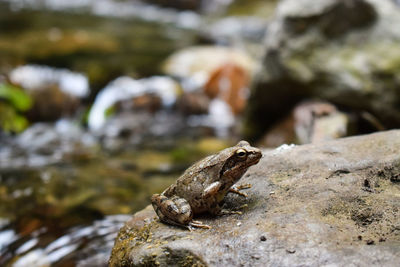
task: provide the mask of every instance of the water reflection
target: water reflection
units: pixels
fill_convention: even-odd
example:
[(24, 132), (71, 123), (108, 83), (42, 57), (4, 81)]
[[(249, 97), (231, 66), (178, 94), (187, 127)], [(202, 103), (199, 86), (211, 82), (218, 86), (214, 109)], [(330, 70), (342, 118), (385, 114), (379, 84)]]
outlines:
[[(19, 247), (16, 240), (20, 238), (11, 230), (5, 230), (0, 233), (0, 241), (4, 247), (14, 243), (16, 248), (13, 252), (8, 251), (0, 261), (4, 263), (8, 258), (12, 257), (13, 253), (20, 255), (17, 260), (12, 265), (16, 267), (39, 266), (49, 266), (57, 262), (62, 265), (63, 258), (73, 253), (74, 260), (81, 266), (93, 266), (93, 262), (88, 263), (87, 253), (92, 253), (92, 255), (103, 256), (101, 265), (105, 266), (108, 258), (107, 253), (101, 254), (101, 252), (108, 251), (112, 248), (114, 241), (119, 229), (125, 221), (129, 219), (130, 215), (115, 215), (107, 216), (101, 220), (94, 221), (91, 225), (87, 226), (76, 227), (69, 230), (61, 237), (44, 246), (38, 243), (49, 233), (45, 229), (33, 232), (32, 234), (24, 238), (24, 242)], [(84, 246), (89, 243), (92, 244), (90, 247)], [(71, 260), (66, 258), (64, 264)]]

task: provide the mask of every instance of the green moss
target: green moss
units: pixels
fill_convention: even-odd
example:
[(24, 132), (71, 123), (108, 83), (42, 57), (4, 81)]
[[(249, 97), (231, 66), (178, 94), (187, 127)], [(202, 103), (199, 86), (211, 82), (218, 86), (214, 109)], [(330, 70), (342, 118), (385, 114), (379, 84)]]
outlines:
[(192, 255), (187, 255), (185, 258), (178, 262), (178, 265), (184, 267), (206, 267), (206, 266), (201, 260), (196, 257), (195, 257)]
[(258, 16), (263, 18), (267, 18), (272, 17), (275, 11), (278, 0), (235, 0), (234, 3), (230, 5), (227, 14), (230, 15), (237, 15)]
[[(151, 240), (152, 235), (151, 230), (154, 222), (145, 224), (141, 229), (131, 229), (125, 226), (120, 230), (115, 242), (111, 255), (109, 263), (110, 267), (127, 266), (132, 266), (129, 257), (130, 252), (136, 247), (146, 242)], [(153, 260), (148, 261), (153, 263)], [(150, 258), (155, 259), (154, 256)]]

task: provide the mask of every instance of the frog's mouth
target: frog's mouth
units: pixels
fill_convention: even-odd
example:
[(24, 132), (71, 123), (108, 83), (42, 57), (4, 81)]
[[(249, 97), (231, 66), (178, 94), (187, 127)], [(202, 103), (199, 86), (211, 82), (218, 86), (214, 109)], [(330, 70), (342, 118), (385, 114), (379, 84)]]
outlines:
[(262, 154), (253, 154), (248, 157), (248, 161), (249, 165), (254, 165), (258, 163), (259, 163), (259, 162), (263, 156)]
[(258, 158), (252, 162), (251, 162), (253, 165), (258, 164), (261, 158), (262, 157)]

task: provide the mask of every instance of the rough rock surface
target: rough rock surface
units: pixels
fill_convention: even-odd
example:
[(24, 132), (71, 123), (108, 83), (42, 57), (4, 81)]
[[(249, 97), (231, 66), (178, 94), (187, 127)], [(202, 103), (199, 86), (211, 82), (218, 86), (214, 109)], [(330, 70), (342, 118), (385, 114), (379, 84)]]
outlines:
[(315, 98), (328, 101), (342, 109), (362, 112), (366, 111), (373, 115), (387, 128), (400, 127), (399, 93), (400, 79), (399, 69), (400, 65), (400, 31), (394, 29), (400, 28), (400, 8), (389, 0), (323, 0), (319, 1), (307, 0), (286, 0), (279, 3), (275, 18), (268, 28), (262, 67), (254, 80), (247, 118), (246, 133), (248, 137), (257, 138), (272, 124), (287, 114), (296, 103), (306, 98)]
[(198, 229), (193, 232), (159, 222), (150, 206), (134, 215), (120, 231), (109, 262), (110, 266), (298, 266), (397, 266), (400, 255), (400, 139), (400, 131), (397, 130), (300, 146), (285, 146), (274, 150), (264, 151), (264, 155), (259, 164), (252, 167), (239, 183), (250, 183), (254, 186), (247, 191), (248, 195), (247, 199), (238, 196), (228, 195), (225, 200), (227, 207), (237, 208), (245, 204), (242, 215), (234, 215), (214, 217), (204, 215), (198, 219), (212, 226), (211, 230)]

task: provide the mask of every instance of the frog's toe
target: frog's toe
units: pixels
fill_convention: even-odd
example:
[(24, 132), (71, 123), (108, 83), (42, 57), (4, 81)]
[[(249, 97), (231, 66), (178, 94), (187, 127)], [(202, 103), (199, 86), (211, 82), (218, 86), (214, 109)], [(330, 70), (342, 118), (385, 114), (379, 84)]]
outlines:
[(212, 227), (203, 223), (200, 221), (198, 221), (192, 220), (188, 225), (189, 230), (192, 231), (194, 227), (195, 228), (210, 229), (212, 228)]
[(234, 193), (236, 194), (244, 197), (247, 198), (248, 196), (247, 194), (239, 191), (239, 190), (248, 189), (252, 187), (252, 185), (248, 183), (247, 184), (237, 185), (232, 186), (229, 190), (229, 192)]
[(236, 211), (224, 209), (223, 208), (220, 212), (220, 215), (228, 215), (235, 214), (240, 215), (243, 213), (240, 211)]
[(237, 186), (236, 189), (240, 190), (244, 189), (248, 189), (252, 187), (252, 184), (248, 183), (246, 184), (242, 184)]
[(237, 188), (233, 188), (233, 187), (229, 189), (229, 192), (234, 193), (243, 197), (247, 198), (248, 196), (246, 193), (240, 192)]

